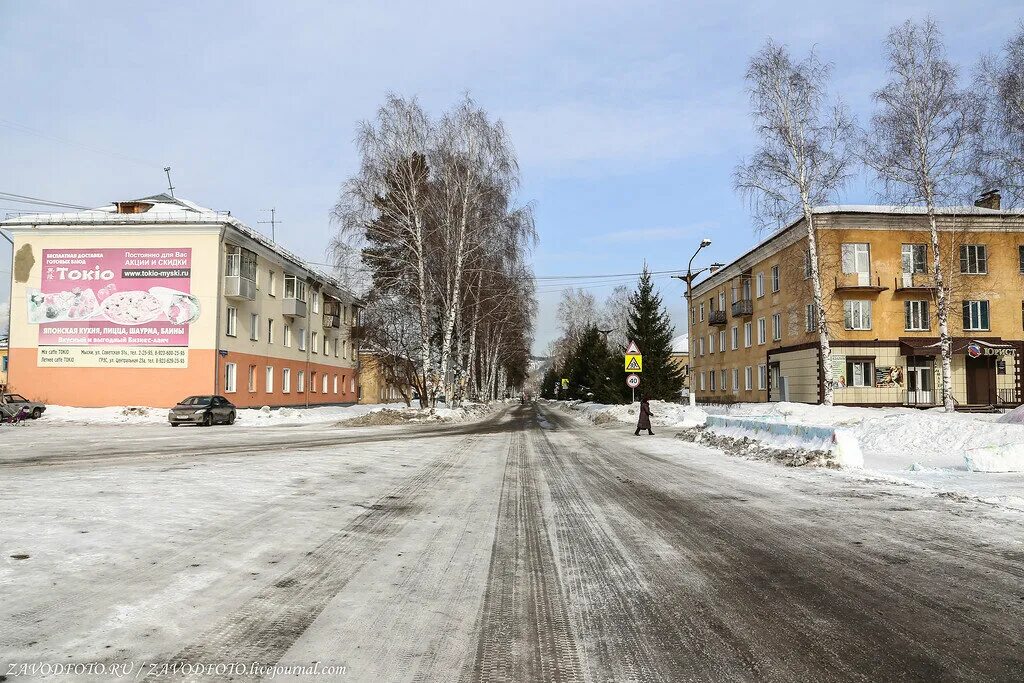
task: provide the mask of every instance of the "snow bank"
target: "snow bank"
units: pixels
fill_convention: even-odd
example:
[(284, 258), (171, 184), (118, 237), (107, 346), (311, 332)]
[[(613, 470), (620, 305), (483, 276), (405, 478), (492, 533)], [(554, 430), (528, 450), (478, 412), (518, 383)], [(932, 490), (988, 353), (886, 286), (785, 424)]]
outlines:
[(976, 472), (1024, 472), (1024, 443), (1017, 442), (983, 447), (968, 450), (965, 456), (966, 465), (969, 470)]
[[(238, 409), (237, 421), (248, 426), (277, 426), (302, 424), (328, 423), (362, 415), (386, 408), (405, 409), (405, 404), (375, 404), (371, 405), (331, 406), (304, 408), (287, 407), (276, 409), (265, 407), (258, 409)], [(168, 408), (122, 407), (82, 408), (52, 405), (47, 407), (42, 419), (47, 422), (85, 424), (167, 424)]]
[[(652, 414), (652, 426), (657, 427), (682, 428), (690, 428), (703, 425), (707, 417), (707, 412), (698, 407), (660, 401), (650, 401), (650, 407)], [(579, 412), (596, 424), (603, 424), (611, 422), (617, 422), (635, 425), (639, 414), (639, 402), (626, 405), (609, 405), (587, 402), (571, 401), (558, 403), (563, 409)]]
[(864, 463), (863, 455), (855, 436), (847, 430), (834, 427), (782, 422), (771, 419), (712, 415), (707, 418), (706, 427), (710, 432), (733, 439), (753, 439), (776, 451), (797, 451), (818, 452), (827, 454), (831, 465), (848, 468), (862, 468)]

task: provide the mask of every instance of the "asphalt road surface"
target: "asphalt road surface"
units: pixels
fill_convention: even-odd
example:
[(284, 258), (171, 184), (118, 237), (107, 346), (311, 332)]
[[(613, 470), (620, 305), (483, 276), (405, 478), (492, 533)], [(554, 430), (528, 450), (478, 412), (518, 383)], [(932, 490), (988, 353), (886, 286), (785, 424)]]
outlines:
[(0, 549), (0, 676), (28, 662), (126, 664), (145, 669), (143, 678), (247, 679), (252, 672), (203, 676), (180, 667), (226, 662), (337, 667), (333, 676), (288, 676), (288, 680), (413, 681), (734, 681), (1024, 680), (1024, 547), (1020, 520), (987, 513), (983, 506), (862, 477), (797, 470), (716, 453), (664, 434), (635, 438), (629, 429), (599, 429), (544, 406), (514, 406), (473, 424), (365, 429), (211, 430), (149, 438), (143, 430), (92, 431), (82, 428), (72, 443), (0, 451)]

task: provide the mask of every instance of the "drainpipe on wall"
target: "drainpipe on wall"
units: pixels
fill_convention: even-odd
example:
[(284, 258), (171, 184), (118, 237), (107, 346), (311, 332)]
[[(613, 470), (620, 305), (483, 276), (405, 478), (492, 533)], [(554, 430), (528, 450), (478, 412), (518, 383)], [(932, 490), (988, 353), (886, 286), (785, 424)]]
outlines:
[(220, 362), (221, 356), (220, 352), (221, 330), (221, 314), (224, 282), (223, 280), (224, 258), (223, 248), (226, 226), (222, 225), (220, 231), (217, 250), (218, 270), (216, 290), (217, 294), (215, 308), (215, 345), (214, 382), (213, 386), (214, 390), (214, 395), (220, 395), (219, 387), (220, 369)]

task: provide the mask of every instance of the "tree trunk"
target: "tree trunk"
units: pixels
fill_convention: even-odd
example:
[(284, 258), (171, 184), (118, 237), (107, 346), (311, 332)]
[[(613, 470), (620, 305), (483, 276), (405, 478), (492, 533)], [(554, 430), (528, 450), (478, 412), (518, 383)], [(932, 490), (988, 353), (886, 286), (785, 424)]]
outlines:
[(835, 380), (829, 336), (827, 314), (823, 300), (818, 259), (818, 253), (813, 215), (809, 202), (806, 198), (803, 203), (804, 216), (807, 229), (808, 246), (813, 295), (813, 303), (817, 319), (817, 328), (819, 339), (819, 350), (821, 359), (823, 375), (822, 380), (823, 385), (822, 404), (828, 406), (833, 405)]
[(941, 357), (941, 394), (944, 408), (946, 412), (954, 412), (955, 408), (952, 387), (952, 371), (951, 367), (952, 353), (951, 338), (949, 334), (949, 293), (945, 285), (941, 261), (939, 237), (935, 212), (930, 192), (927, 192), (927, 209), (933, 258), (933, 266), (937, 298), (937, 317)]

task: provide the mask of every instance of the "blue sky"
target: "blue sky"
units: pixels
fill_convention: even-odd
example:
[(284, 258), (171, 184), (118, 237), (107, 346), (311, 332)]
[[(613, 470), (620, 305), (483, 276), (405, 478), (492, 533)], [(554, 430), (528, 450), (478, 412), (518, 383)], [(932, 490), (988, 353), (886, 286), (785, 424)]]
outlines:
[[(0, 190), (91, 206), (164, 190), (163, 165), (171, 164), (178, 194), (256, 224), (264, 207), (278, 207), (279, 241), (313, 261), (321, 261), (331, 230), (328, 215), (340, 184), (357, 166), (352, 142), (356, 121), (372, 116), (387, 91), (416, 96), (436, 114), (467, 91), (506, 123), (519, 154), (523, 175), (522, 200), (534, 202), (540, 239), (533, 261), (538, 275), (636, 272), (645, 260), (654, 271), (682, 268), (702, 236), (714, 239), (706, 260), (730, 260), (756, 240), (746, 208), (731, 188), (731, 168), (753, 145), (742, 76), (749, 56), (769, 35), (801, 54), (813, 46), (835, 66), (834, 88), (862, 118), (871, 109), (870, 95), (885, 79), (880, 43), (891, 24), (929, 14), (941, 22), (952, 57), (969, 70), (980, 52), (999, 48), (1023, 15), (1008, 2), (722, 3), (646, 2), (291, 2), (47, 2), (0, 0), (0, 68), (5, 84), (5, 105), (0, 113)], [(554, 335), (558, 292), (548, 285), (541, 296), (536, 349), (541, 351)], [(682, 283), (658, 280), (677, 325), (683, 326)], [(859, 178), (844, 192), (843, 202), (873, 201), (870, 184)], [(0, 277), (9, 281), (9, 250), (4, 249)], [(593, 289), (599, 299), (611, 289)]]

